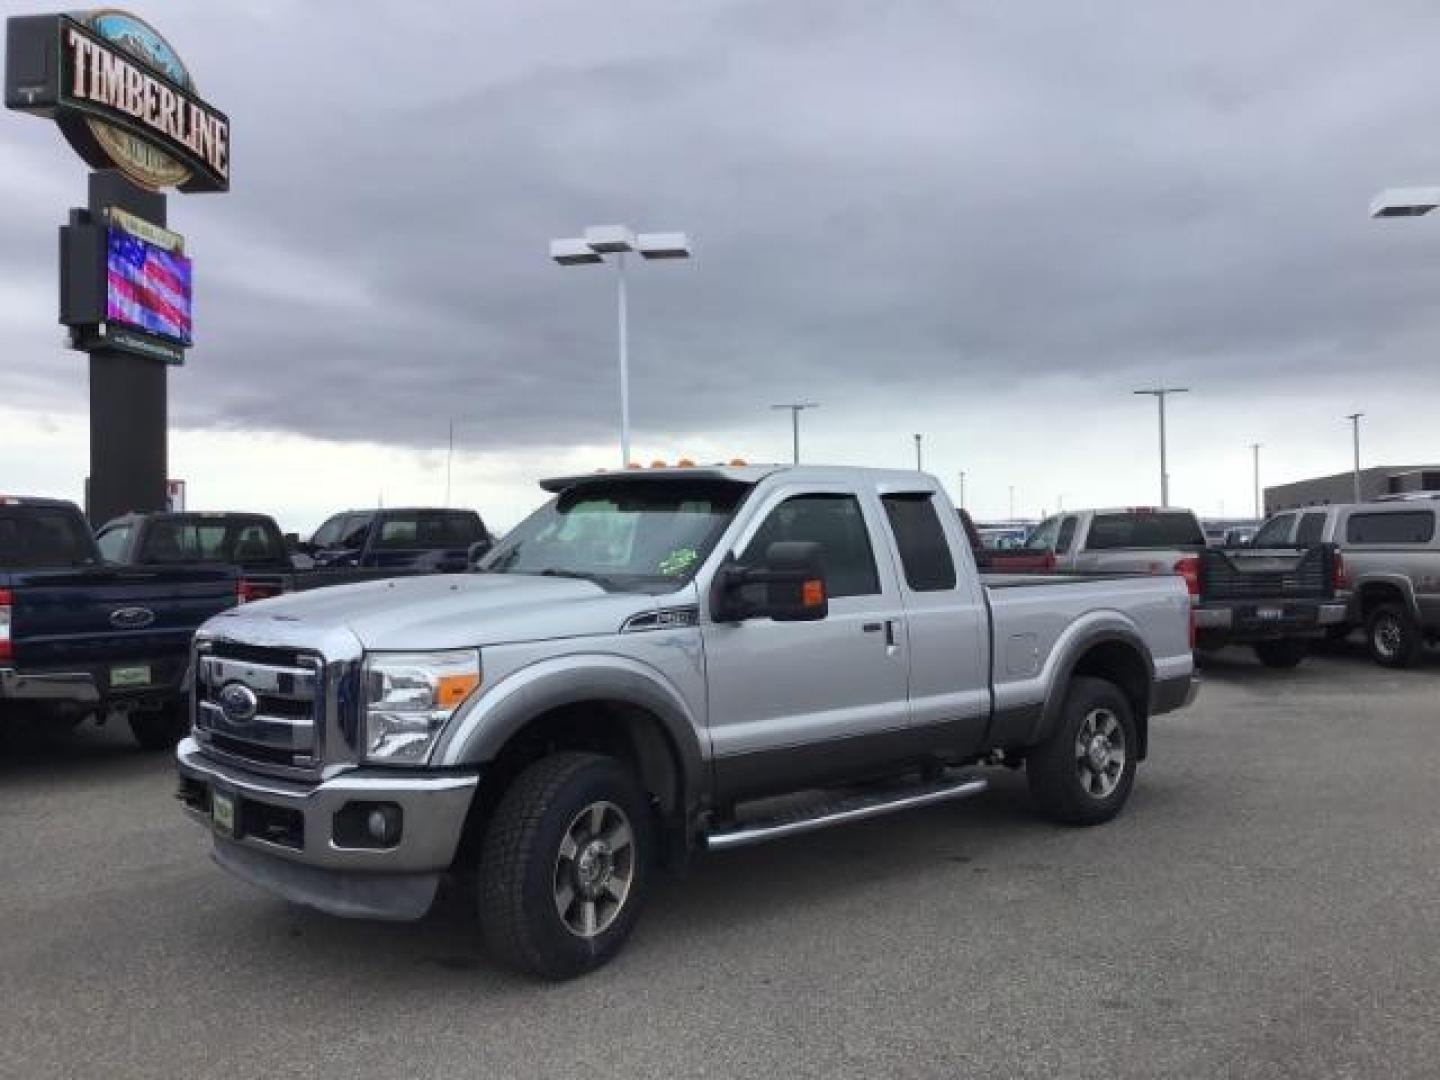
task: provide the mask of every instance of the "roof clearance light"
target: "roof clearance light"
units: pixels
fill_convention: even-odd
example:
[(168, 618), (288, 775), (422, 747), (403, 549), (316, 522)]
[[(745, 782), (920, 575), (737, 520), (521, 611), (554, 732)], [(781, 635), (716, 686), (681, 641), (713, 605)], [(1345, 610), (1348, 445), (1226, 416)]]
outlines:
[(730, 460), (729, 465), (733, 467), (742, 467), (748, 464), (746, 460), (742, 458), (737, 457)]
[(633, 470), (642, 468), (639, 462), (631, 462), (627, 463), (626, 468)]
[(690, 468), (695, 466), (695, 462), (691, 459), (687, 458), (681, 458), (677, 461), (676, 466), (682, 468)]
[(650, 468), (662, 468), (667, 467), (667, 463), (660, 459), (654, 459), (650, 464)]

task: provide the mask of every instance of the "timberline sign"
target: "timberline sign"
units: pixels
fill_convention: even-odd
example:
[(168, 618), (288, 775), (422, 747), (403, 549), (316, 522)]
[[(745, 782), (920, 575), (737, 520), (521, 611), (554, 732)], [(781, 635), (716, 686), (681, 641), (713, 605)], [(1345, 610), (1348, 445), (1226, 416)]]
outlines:
[(7, 107), (54, 119), (78, 154), (95, 169), (118, 168), (132, 181), (155, 192), (171, 186), (185, 192), (215, 192), (229, 189), (230, 134), (228, 117), (199, 97), (187, 68), (163, 36), (138, 17), (112, 8), (77, 14), (12, 17), (7, 22), (5, 97)]

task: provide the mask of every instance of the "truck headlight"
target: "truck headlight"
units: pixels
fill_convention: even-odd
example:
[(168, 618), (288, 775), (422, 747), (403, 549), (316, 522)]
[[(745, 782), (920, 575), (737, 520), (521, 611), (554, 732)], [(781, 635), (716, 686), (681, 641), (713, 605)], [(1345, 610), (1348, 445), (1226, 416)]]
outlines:
[(424, 763), (444, 727), (459, 705), (479, 686), (481, 679), (479, 653), (473, 649), (432, 652), (366, 654), (363, 673), (366, 757), (371, 760), (403, 764)]

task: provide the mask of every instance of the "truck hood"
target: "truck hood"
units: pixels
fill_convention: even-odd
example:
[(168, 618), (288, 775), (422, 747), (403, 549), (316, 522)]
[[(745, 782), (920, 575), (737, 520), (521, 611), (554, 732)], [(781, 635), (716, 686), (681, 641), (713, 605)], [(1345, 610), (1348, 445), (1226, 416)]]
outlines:
[(656, 597), (637, 593), (611, 593), (585, 580), (512, 574), (465, 574), (417, 576), (326, 587), (242, 605), (208, 622), (205, 632), (238, 640), (271, 641), (279, 631), (287, 641), (297, 644), (314, 636), (316, 645), (332, 631), (349, 630), (367, 650), (423, 650), (471, 647), (539, 639), (615, 634), (628, 617), (658, 608)]

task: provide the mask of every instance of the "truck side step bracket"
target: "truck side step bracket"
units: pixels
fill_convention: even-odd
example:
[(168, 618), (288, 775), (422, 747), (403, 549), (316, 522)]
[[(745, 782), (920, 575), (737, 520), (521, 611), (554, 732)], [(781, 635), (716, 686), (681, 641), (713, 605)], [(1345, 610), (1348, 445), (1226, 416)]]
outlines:
[(706, 834), (704, 844), (710, 850), (726, 850), (800, 834), (832, 826), (857, 822), (889, 813), (977, 795), (988, 788), (988, 779), (973, 775), (960, 775), (902, 787), (834, 798), (772, 817), (740, 822)]

